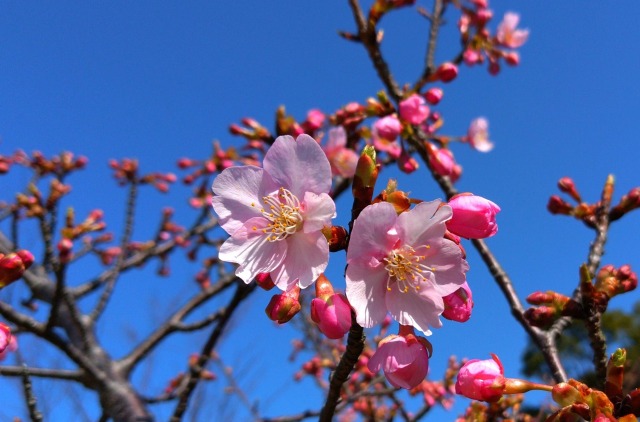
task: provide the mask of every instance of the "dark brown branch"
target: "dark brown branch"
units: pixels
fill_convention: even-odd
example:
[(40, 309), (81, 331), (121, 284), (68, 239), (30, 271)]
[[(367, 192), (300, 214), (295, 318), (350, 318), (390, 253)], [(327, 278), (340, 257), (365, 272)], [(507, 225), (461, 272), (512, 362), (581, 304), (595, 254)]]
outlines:
[(423, 72), (420, 78), (413, 87), (413, 91), (419, 92), (429, 79), (429, 78), (435, 71), (435, 54), (440, 27), (445, 9), (443, 4), (443, 0), (435, 0), (432, 14), (430, 16), (430, 28)]
[(32, 389), (32, 386), (30, 378), (30, 373), (26, 365), (23, 365), (22, 376), (23, 392), (25, 396), (25, 401), (27, 405), (28, 410), (31, 421), (35, 422), (39, 422), (43, 420), (42, 414), (38, 411), (37, 406), (37, 401)]
[[(118, 364), (122, 371), (127, 374), (131, 372), (136, 365), (166, 338), (170, 334), (183, 328), (184, 332), (184, 325), (181, 325), (184, 318), (212, 297), (222, 292), (235, 283), (240, 283), (239, 279), (232, 275), (228, 275), (226, 278), (222, 278), (215, 284), (206, 289), (201, 291), (171, 316), (143, 341), (137, 346), (126, 356), (119, 361)], [(227, 309), (217, 311), (215, 320), (219, 320), (226, 315)]]
[(358, 1), (359, 0), (348, 0), (358, 29), (358, 36), (363, 45), (364, 45), (380, 79), (384, 84), (391, 97), (396, 101), (401, 98), (402, 92), (397, 83), (394, 79), (389, 69), (387, 62), (383, 58), (378, 41), (375, 26), (368, 25)]
[(224, 310), (222, 316), (206, 342), (196, 363), (192, 365), (187, 376), (187, 381), (183, 391), (179, 395), (179, 401), (170, 420), (172, 422), (179, 422), (182, 418), (187, 408), (191, 396), (201, 378), (201, 374), (208, 362), (212, 352), (236, 309), (240, 304), (256, 287), (255, 282), (248, 285), (238, 280), (236, 291), (228, 306)]
[(127, 204), (125, 214), (125, 225), (120, 244), (120, 253), (117, 258), (114, 269), (106, 283), (106, 286), (89, 318), (92, 323), (96, 322), (106, 307), (109, 300), (113, 293), (115, 286), (117, 280), (124, 262), (125, 254), (133, 232), (137, 193), (137, 180), (132, 180), (130, 184), (127, 200)]
[(347, 347), (345, 352), (342, 356), (339, 363), (331, 377), (329, 391), (323, 408), (320, 415), (319, 421), (324, 422), (330, 422), (333, 418), (334, 413), (340, 397), (342, 386), (346, 381), (358, 360), (364, 348), (365, 340), (363, 329), (356, 321), (356, 315), (352, 309), (351, 319), (352, 317), (352, 322), (347, 341)]
[[(168, 253), (178, 246), (176, 239), (172, 239), (163, 243), (137, 253), (125, 260), (119, 269), (112, 268), (104, 272), (94, 279), (72, 290), (73, 297), (77, 298), (82, 297), (96, 290), (102, 285), (110, 280), (114, 273), (123, 271), (140, 266), (150, 259), (157, 256)], [(197, 235), (203, 234), (217, 225), (217, 219), (212, 218), (203, 223), (206, 217), (201, 217), (192, 228), (184, 234), (184, 238), (188, 238)]]
[[(40, 368), (27, 367), (26, 369), (28, 372), (29, 376), (34, 377), (73, 381), (81, 381), (84, 375), (82, 371), (58, 369)], [(25, 368), (20, 366), (0, 366), (0, 375), (15, 377), (23, 376)]]

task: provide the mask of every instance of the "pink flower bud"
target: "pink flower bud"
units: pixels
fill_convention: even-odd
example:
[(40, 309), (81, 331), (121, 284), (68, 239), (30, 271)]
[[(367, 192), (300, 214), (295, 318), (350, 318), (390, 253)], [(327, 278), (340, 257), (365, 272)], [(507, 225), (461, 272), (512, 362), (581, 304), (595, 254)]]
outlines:
[(420, 339), (411, 333), (407, 335), (390, 335), (379, 342), (378, 348), (368, 362), (367, 367), (371, 372), (376, 373), (381, 369), (384, 371), (385, 376), (391, 385), (402, 388), (411, 389), (419, 385), (426, 377), (428, 370), (428, 357), (427, 349), (421, 340), (427, 341), (424, 339)]
[(444, 63), (440, 65), (436, 72), (436, 75), (440, 81), (447, 83), (453, 80), (457, 77), (458, 71), (457, 66), (452, 63)]
[(409, 174), (413, 172), (418, 169), (419, 165), (417, 161), (412, 157), (404, 150), (403, 150), (401, 154), (398, 158), (397, 162), (399, 169), (405, 173)]
[(453, 153), (448, 149), (442, 148), (438, 149), (438, 148), (428, 143), (429, 147), (429, 163), (436, 173), (442, 176), (450, 176), (453, 174), (456, 163), (454, 159)]
[(300, 311), (301, 307), (298, 299), (300, 292), (300, 287), (294, 287), (293, 289), (274, 296), (272, 298), (265, 310), (268, 317), (279, 324), (284, 324), (290, 320)]
[(374, 133), (379, 137), (388, 141), (394, 141), (399, 135), (402, 129), (401, 123), (395, 115), (388, 115), (376, 121), (373, 126)]
[(28, 267), (33, 263), (34, 259), (32, 254), (24, 249), (15, 253), (11, 253), (5, 256), (0, 255), (0, 289), (12, 283), (20, 278)]
[(463, 59), (466, 64), (470, 66), (474, 65), (478, 63), (482, 60), (482, 57), (478, 51), (469, 48), (464, 51), (463, 55)]
[(10, 353), (15, 352), (18, 348), (18, 344), (17, 337), (13, 335), (12, 334), (7, 345), (4, 349), (4, 350), (0, 352), (0, 362), (4, 360), (8, 355)]
[(11, 332), (8, 326), (2, 323), (0, 323), (0, 353), (4, 352), (5, 349), (9, 346), (12, 336), (11, 337)]
[(504, 377), (504, 372), (503, 367), (498, 357), (492, 354), (492, 360), (482, 360), (474, 359), (469, 361), (463, 365), (459, 372), (455, 386), (456, 393), (471, 399), (492, 402), (498, 401), (504, 393), (506, 381)]
[(498, 229), (496, 221), (496, 214), (500, 211), (500, 207), (491, 201), (479, 196), (467, 193), (454, 196), (449, 202), (449, 204), (453, 210), (453, 216), (446, 224), (448, 230), (459, 236), (470, 239), (481, 239), (493, 236), (497, 233)]
[(321, 298), (314, 298), (311, 303), (311, 318), (318, 326), (321, 332), (331, 339), (340, 339), (349, 331), (351, 324), (351, 308), (347, 299), (344, 295), (335, 293), (325, 300)]
[(547, 205), (547, 208), (550, 213), (553, 214), (569, 215), (573, 212), (574, 208), (571, 204), (568, 203), (560, 197), (556, 195), (551, 196)]
[(430, 110), (423, 98), (417, 94), (413, 94), (399, 103), (399, 113), (401, 119), (413, 125), (418, 125), (424, 122), (428, 118)]
[(310, 131), (314, 131), (322, 127), (326, 118), (324, 113), (321, 110), (313, 109), (308, 112), (307, 117), (305, 124), (305, 128), (309, 129)]
[(424, 95), (426, 101), (433, 105), (437, 105), (441, 100), (443, 96), (443, 90), (439, 88), (430, 88)]
[(272, 289), (275, 285), (269, 273), (259, 273), (255, 278), (255, 280), (259, 287), (260, 287), (266, 291), (268, 291)]
[(518, 52), (509, 52), (504, 55), (505, 62), (509, 65), (511, 66), (515, 66), (519, 65), (520, 61), (520, 57)]
[(455, 292), (444, 297), (443, 298), (445, 309), (442, 315), (445, 318), (453, 321), (462, 322), (466, 322), (471, 316), (473, 306), (472, 293), (466, 281), (464, 284)]

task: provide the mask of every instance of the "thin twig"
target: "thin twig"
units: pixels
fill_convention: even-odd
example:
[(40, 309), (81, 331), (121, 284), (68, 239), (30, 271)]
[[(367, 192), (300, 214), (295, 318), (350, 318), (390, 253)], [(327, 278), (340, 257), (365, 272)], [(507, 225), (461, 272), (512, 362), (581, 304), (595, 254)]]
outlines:
[(120, 244), (120, 253), (117, 258), (116, 262), (108, 280), (105, 289), (102, 293), (94, 309), (89, 316), (89, 320), (93, 323), (97, 321), (104, 310), (109, 300), (112, 295), (125, 258), (127, 247), (130, 241), (133, 232), (137, 193), (137, 188), (138, 184), (137, 179), (133, 179), (130, 184), (127, 200), (127, 204), (125, 212), (125, 225)]
[(191, 366), (190, 371), (187, 376), (187, 382), (183, 390), (179, 396), (179, 401), (170, 420), (172, 422), (179, 422), (182, 418), (187, 408), (191, 396), (201, 378), (201, 374), (209, 360), (212, 352), (231, 318), (235, 310), (240, 304), (256, 287), (256, 283), (252, 283), (247, 285), (240, 281), (237, 284), (237, 289), (233, 297), (226, 308), (224, 308), (224, 312), (218, 323), (209, 337), (202, 350), (197, 362)]
[(435, 0), (433, 11), (430, 17), (430, 22), (431, 22), (427, 47), (423, 72), (418, 81), (414, 84), (413, 91), (417, 92), (421, 90), (423, 86), (427, 83), (430, 77), (435, 71), (435, 54), (440, 27), (442, 21), (442, 17), (446, 8), (443, 4), (443, 0)]
[[(27, 369), (30, 376), (34, 377), (73, 381), (79, 381), (83, 378), (84, 374), (82, 371), (74, 370), (39, 368), (28, 367)], [(25, 368), (21, 366), (0, 366), (0, 375), (15, 377), (23, 376)]]
[(23, 364), (22, 377), (23, 390), (25, 397), (25, 401), (27, 405), (28, 410), (31, 421), (35, 422), (39, 422), (43, 420), (42, 414), (38, 411), (37, 406), (37, 401), (33, 391), (30, 376), (29, 370), (25, 364)]

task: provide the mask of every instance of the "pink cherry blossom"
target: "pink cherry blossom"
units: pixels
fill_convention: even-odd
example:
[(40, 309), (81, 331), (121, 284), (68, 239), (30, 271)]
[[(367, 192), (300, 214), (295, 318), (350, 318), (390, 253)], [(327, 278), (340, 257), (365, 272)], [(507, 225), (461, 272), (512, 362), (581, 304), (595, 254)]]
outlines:
[(358, 154), (353, 150), (346, 147), (347, 140), (345, 130), (341, 125), (328, 131), (328, 141), (326, 145), (323, 149), (330, 163), (332, 174), (346, 178), (351, 178), (355, 173), (358, 158)]
[(418, 125), (424, 122), (428, 118), (430, 111), (429, 107), (427, 106), (424, 98), (417, 94), (413, 94), (399, 103), (399, 114), (401, 119), (413, 125)]
[(318, 326), (321, 332), (331, 339), (340, 339), (348, 332), (351, 326), (351, 308), (347, 299), (343, 294), (335, 293), (326, 299), (320, 298), (314, 298), (311, 303), (311, 318)]
[(371, 327), (382, 322), (388, 311), (399, 324), (412, 326), (426, 334), (431, 334), (429, 326), (439, 328), (442, 324), (438, 316), (444, 311), (443, 297), (456, 291), (464, 282), (468, 264), (463, 258), (460, 248), (453, 242), (444, 238), (446, 223), (451, 217), (452, 209), (437, 200), (430, 202), (424, 202), (398, 216), (392, 204), (383, 202), (366, 207), (355, 221), (347, 254), (346, 294), (357, 315), (357, 322), (364, 327)]
[(471, 316), (473, 306), (472, 293), (466, 281), (457, 291), (443, 298), (445, 306), (445, 309), (442, 315), (446, 319), (459, 322), (466, 322)]
[(0, 362), (6, 359), (10, 353), (15, 352), (18, 348), (18, 344), (17, 337), (13, 335), (10, 338), (8, 343), (4, 349), (0, 353)]
[(490, 237), (496, 234), (498, 230), (498, 226), (496, 222), (496, 214), (500, 211), (500, 207), (488, 199), (468, 193), (464, 193), (455, 196), (450, 199), (449, 204), (453, 210), (453, 217), (447, 223), (447, 229), (453, 233), (459, 236), (470, 239), (481, 239)]
[(455, 386), (456, 393), (471, 399), (492, 402), (499, 400), (504, 392), (506, 380), (504, 376), (503, 366), (497, 356), (492, 355), (492, 359), (484, 360), (473, 359), (464, 364), (459, 372)]
[(220, 247), (219, 258), (223, 261), (237, 263), (236, 275), (248, 283), (261, 273), (269, 273), (277, 286), (286, 292), (298, 283), (301, 288), (307, 288), (327, 267), (329, 250), (327, 241), (321, 231), (335, 216), (335, 205), (328, 193), (331, 187), (331, 169), (328, 159), (316, 141), (308, 135), (302, 134), (295, 140), (289, 136), (278, 137), (266, 153), (262, 168), (251, 166), (230, 167), (218, 175), (213, 184), (212, 206), (219, 217), (219, 225), (232, 236)]
[(487, 119), (481, 117), (472, 121), (469, 127), (466, 139), (473, 148), (481, 152), (488, 152), (493, 149), (494, 145), (489, 139), (488, 129), (489, 125)]
[(419, 163), (404, 149), (401, 154), (398, 158), (397, 164), (399, 169), (405, 173), (409, 174), (413, 172), (419, 168)]
[(411, 389), (419, 385), (426, 377), (428, 370), (428, 354), (426, 349), (422, 343), (413, 335), (404, 336), (400, 335), (391, 335), (380, 341), (378, 348), (371, 357), (368, 362), (367, 367), (371, 372), (376, 373), (382, 368), (389, 383), (395, 387)]
[(9, 327), (2, 323), (0, 323), (0, 353), (4, 352), (4, 351), (9, 345), (11, 341), (12, 336)]
[(517, 13), (507, 12), (504, 16), (503, 20), (498, 27), (496, 37), (497, 41), (502, 45), (509, 48), (517, 48), (523, 45), (527, 40), (529, 33), (529, 29), (517, 29), (520, 17)]

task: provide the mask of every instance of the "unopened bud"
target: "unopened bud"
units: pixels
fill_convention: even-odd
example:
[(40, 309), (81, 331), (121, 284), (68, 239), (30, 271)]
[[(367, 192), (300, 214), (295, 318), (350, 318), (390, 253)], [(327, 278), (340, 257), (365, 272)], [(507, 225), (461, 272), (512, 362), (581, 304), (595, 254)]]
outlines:
[(574, 181), (568, 177), (564, 177), (558, 180), (558, 188), (563, 192), (567, 194), (573, 198), (578, 203), (582, 202), (580, 195), (577, 190)]
[(456, 78), (458, 74), (458, 69), (456, 65), (452, 63), (444, 63), (437, 68), (436, 74), (439, 80), (446, 83), (450, 82)]
[(291, 290), (278, 295), (274, 295), (265, 310), (268, 317), (279, 324), (284, 324), (290, 320), (300, 311), (301, 307), (299, 300), (300, 288), (296, 286)]
[(565, 201), (558, 195), (551, 196), (547, 205), (548, 211), (552, 214), (571, 215), (574, 209), (575, 208)]
[(269, 273), (260, 273), (255, 277), (255, 281), (259, 287), (260, 287), (266, 291), (268, 291), (275, 287), (275, 284), (272, 279)]
[(424, 95), (426, 101), (433, 105), (437, 105), (441, 100), (443, 96), (443, 90), (439, 88), (430, 88)]

